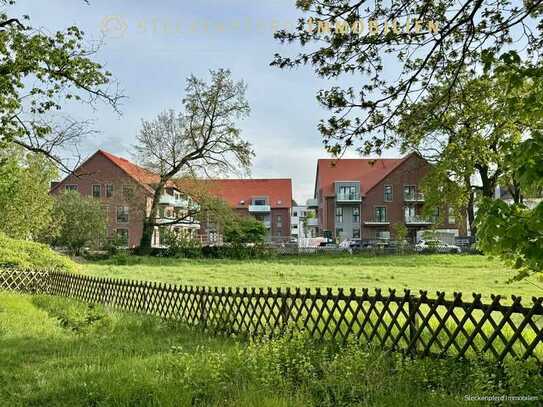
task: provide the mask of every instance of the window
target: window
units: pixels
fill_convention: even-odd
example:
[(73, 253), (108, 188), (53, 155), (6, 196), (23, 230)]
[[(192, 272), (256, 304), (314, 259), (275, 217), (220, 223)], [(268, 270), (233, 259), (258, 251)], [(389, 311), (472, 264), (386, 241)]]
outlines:
[(352, 185), (340, 185), (338, 188), (338, 194), (340, 199), (347, 200), (353, 200), (358, 198), (357, 194), (357, 190), (356, 186)]
[(383, 240), (389, 240), (390, 238), (390, 232), (386, 230), (377, 230), (376, 233), (376, 239)]
[(297, 217), (298, 215), (296, 211), (294, 211), (293, 214), (294, 217)]
[(116, 237), (120, 245), (128, 246), (129, 238), (128, 229), (124, 228), (120, 228), (116, 230)]
[(353, 236), (351, 236), (355, 239), (359, 239), (360, 237), (360, 229), (353, 229)]
[(94, 184), (96, 185), (92, 185), (92, 196), (95, 198), (100, 198), (101, 194), (101, 185), (100, 185)]
[(410, 185), (405, 185), (404, 188), (404, 199), (409, 200), (413, 200), (415, 199), (416, 191), (416, 186)]
[(360, 222), (360, 208), (358, 207), (354, 207), (352, 213), (353, 219), (353, 223), (355, 223), (355, 224)]
[(343, 234), (343, 229), (341, 228), (336, 228), (336, 238), (341, 238)]
[(343, 208), (341, 207), (337, 207), (336, 210), (336, 223), (339, 224), (343, 223)]
[(448, 213), (448, 223), (451, 224), (456, 224), (456, 222), (454, 208), (450, 207), (449, 206)]
[(121, 206), (123, 207), (117, 207), (117, 223), (128, 223), (129, 219), (129, 208), (125, 206)]
[(276, 225), (279, 229), (280, 228), (282, 227), (282, 217), (281, 215), (277, 215), (276, 220)]
[(123, 196), (126, 198), (131, 198), (133, 195), (133, 186), (131, 185), (123, 185)]
[(384, 201), (387, 202), (391, 202), (393, 199), (393, 192), (392, 185), (384, 185)]
[(295, 224), (293, 225), (292, 226), (293, 229), (297, 229), (298, 227), (299, 226)]
[(386, 207), (376, 207), (375, 210), (375, 221), (380, 222), (387, 222), (387, 218)]
[(68, 191), (78, 191), (78, 185), (74, 184), (68, 184), (66, 185), (65, 186), (65, 190)]
[(266, 199), (264, 198), (257, 198), (253, 199), (253, 205), (266, 205)]
[(113, 184), (106, 184), (105, 187), (105, 195), (108, 199), (109, 198), (113, 196)]

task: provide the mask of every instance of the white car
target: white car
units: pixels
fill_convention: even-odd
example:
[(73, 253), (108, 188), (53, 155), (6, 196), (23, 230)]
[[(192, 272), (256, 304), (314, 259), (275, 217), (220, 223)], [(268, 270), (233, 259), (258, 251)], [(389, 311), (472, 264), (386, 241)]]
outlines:
[(415, 251), (423, 253), (424, 252), (449, 253), (460, 253), (462, 249), (458, 246), (449, 244), (439, 240), (420, 240), (415, 246)]

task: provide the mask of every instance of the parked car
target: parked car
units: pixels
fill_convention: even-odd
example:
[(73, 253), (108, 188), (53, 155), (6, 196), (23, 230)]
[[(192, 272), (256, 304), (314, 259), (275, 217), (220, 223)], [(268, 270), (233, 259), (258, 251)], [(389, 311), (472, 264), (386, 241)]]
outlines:
[(458, 246), (449, 244), (439, 240), (420, 240), (415, 246), (415, 251), (421, 253), (435, 252), (436, 253), (460, 253), (462, 249)]

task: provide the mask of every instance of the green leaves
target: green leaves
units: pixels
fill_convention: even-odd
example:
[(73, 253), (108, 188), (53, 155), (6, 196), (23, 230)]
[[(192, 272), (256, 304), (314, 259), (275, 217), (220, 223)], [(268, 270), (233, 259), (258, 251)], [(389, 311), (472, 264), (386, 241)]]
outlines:
[(20, 239), (30, 239), (41, 240), (43, 236), (51, 232), (50, 226), (52, 221), (51, 214), (53, 199), (48, 195), (50, 183), (56, 176), (57, 172), (53, 165), (43, 157), (34, 153), (25, 153), (23, 149), (11, 146), (0, 151), (0, 231), (13, 238)]
[(17, 24), (2, 25), (2, 20), (7, 21), (7, 15), (1, 14), (0, 22), (0, 142), (13, 142), (23, 137), (34, 137), (39, 140), (46, 137), (52, 133), (52, 127), (40, 126), (40, 118), (63, 109), (68, 101), (75, 101), (93, 104), (99, 100), (109, 104), (116, 110), (121, 96), (116, 90), (112, 91), (108, 88), (112, 81), (111, 74), (91, 59), (97, 49), (83, 46), (84, 34), (78, 27), (72, 26), (63, 31), (58, 31), (48, 35), (43, 31), (34, 29)]
[(54, 241), (57, 245), (64, 246), (71, 250), (74, 253), (78, 254), (80, 250), (86, 246), (92, 246), (96, 247), (103, 243), (106, 237), (106, 216), (100, 202), (91, 198), (82, 197), (77, 191), (67, 191), (56, 199), (53, 212), (55, 221), (59, 227), (58, 237)]

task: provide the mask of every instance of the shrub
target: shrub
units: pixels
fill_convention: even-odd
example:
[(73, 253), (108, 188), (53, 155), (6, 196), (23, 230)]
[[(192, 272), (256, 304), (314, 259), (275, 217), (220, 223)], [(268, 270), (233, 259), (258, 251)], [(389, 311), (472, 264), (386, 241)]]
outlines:
[(47, 246), (39, 243), (28, 241), (12, 239), (0, 233), (0, 268), (13, 268), (36, 271), (45, 270), (50, 270), (67, 271), (72, 272), (77, 271), (77, 265), (67, 257), (56, 253)]

